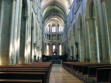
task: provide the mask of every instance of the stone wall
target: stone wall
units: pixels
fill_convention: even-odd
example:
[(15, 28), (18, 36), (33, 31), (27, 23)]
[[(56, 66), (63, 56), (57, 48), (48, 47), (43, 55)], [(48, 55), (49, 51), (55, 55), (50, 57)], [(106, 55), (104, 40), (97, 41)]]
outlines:
[[(78, 61), (83, 62), (101, 62), (110, 63), (111, 61), (111, 55), (110, 51), (111, 46), (110, 37), (111, 34), (108, 32), (110, 32), (111, 24), (110, 22), (111, 16), (110, 17), (111, 13), (110, 10), (111, 6), (107, 3), (111, 3), (111, 1), (109, 0), (75, 0), (74, 1), (71, 7), (71, 10), (67, 18), (69, 21), (69, 18), (71, 22), (67, 23), (67, 26), (68, 32), (67, 36), (69, 40), (68, 41), (67, 46), (70, 51), (67, 53), (71, 56), (74, 56), (74, 60), (76, 60), (78, 54)], [(74, 49), (71, 48), (73, 47)], [(77, 50), (78, 48), (78, 52)], [(77, 2), (78, 1), (80, 2)]]
[[(42, 33), (41, 26), (42, 28), (41, 23), (40, 12), (39, 13), (35, 11), (40, 11), (40, 5), (40, 1), (37, 2), (36, 0), (1, 0), (0, 3), (1, 4), (0, 7), (0, 64), (5, 65), (12, 64), (16, 64), (29, 63), (33, 61), (33, 55), (34, 55), (32, 51), (33, 49), (33, 44), (36, 43), (38, 43), (35, 45), (37, 45), (39, 49), (37, 50), (41, 53), (39, 53), (40, 57), (42, 54), (41, 55), (42, 42), (41, 44), (42, 39), (40, 39), (42, 35), (40, 34)], [(38, 48), (34, 48), (35, 50)], [(34, 9), (37, 8), (39, 9)], [(37, 53), (36, 54), (37, 56)]]

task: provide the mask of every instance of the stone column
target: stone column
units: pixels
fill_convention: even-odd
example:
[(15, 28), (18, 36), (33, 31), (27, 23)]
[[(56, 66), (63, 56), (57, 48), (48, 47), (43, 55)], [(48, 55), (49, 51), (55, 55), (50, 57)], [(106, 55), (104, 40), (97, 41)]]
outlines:
[(15, 19), (16, 15), (16, 1), (14, 0), (13, 1), (12, 14), (12, 18), (11, 29), (12, 27), (11, 31), (10, 44), (10, 64), (16, 64), (16, 60), (15, 51), (15, 46), (14, 43), (15, 45), (14, 40), (15, 36), (14, 38), (15, 28), (15, 23), (16, 17)]
[[(82, 33), (80, 32), (80, 29), (79, 29), (79, 31), (78, 31), (78, 36), (79, 38), (78, 38), (78, 61), (80, 61), (81, 62), (81, 58), (83, 58), (81, 57), (82, 56), (82, 52), (81, 51), (82, 50), (82, 46), (81, 46), (81, 36), (80, 35), (81, 35), (80, 33)], [(80, 25), (77, 25), (80, 26)], [(80, 28), (80, 27), (79, 28)]]
[(24, 54), (25, 50), (25, 40), (26, 26), (26, 18), (25, 14), (28, 12), (26, 10), (25, 12), (26, 6), (27, 5), (23, 4), (23, 0), (22, 1), (22, 5), (21, 16), (22, 14), (21, 19), (21, 23), (20, 36), (20, 53), (19, 60), (19, 64), (21, 64), (25, 63), (25, 54), (24, 56), (25, 52)]
[(83, 62), (84, 62), (85, 54), (85, 46), (84, 43), (85, 45), (84, 40), (84, 33), (83, 35), (84, 31), (82, 23), (82, 20), (78, 21), (80, 22), (79, 25), (79, 45), (80, 57), (80, 61)]
[(89, 58), (88, 49), (88, 45), (87, 32), (87, 27), (86, 23), (87, 25), (86, 21), (87, 22), (85, 18), (83, 24), (84, 22), (84, 41), (85, 53), (85, 57), (84, 58), (85, 62), (89, 62)]
[(76, 58), (76, 49), (75, 42), (75, 38), (74, 41), (74, 45), (73, 43), (74, 49), (74, 54), (73, 59), (75, 62)]
[(88, 28), (87, 26), (88, 31), (87, 29), (88, 33), (89, 38), (88, 36), (88, 38), (89, 42), (88, 40), (89, 44), (89, 50), (90, 58), (90, 62), (100, 62), (99, 51), (99, 46), (98, 42), (99, 44), (98, 39), (98, 33), (96, 23), (96, 19), (94, 18), (88, 18), (87, 23)]
[(18, 33), (18, 37), (17, 37), (19, 48), (17, 52), (18, 62), (20, 64), (24, 64), (22, 62), (24, 61), (21, 61), (20, 56), (20, 35), (21, 33), (20, 32), (22, 27), (21, 26), (21, 21), (22, 9), (22, 0), (18, 0), (19, 2), (19, 7), (18, 20), (18, 31), (17, 29)]
[[(1, 27), (2, 27), (2, 21), (3, 21), (3, 0), (0, 0), (0, 36), (1, 36), (1, 30), (3, 29)], [(2, 56), (0, 55), (0, 65), (4, 64), (2, 63)], [(1, 37), (0, 37), (0, 46), (1, 46)], [(0, 49), (1, 50), (1, 49)], [(1, 54), (1, 53), (0, 53)]]
[(2, 5), (2, 0), (0, 0), (0, 20), (1, 18), (1, 5), (2, 7), (1, 3)]
[(21, 23), (21, 14), (22, 4), (22, 0), (13, 0), (13, 7), (12, 11), (13, 9), (12, 14), (12, 22), (11, 26), (12, 30), (11, 28), (11, 33), (10, 48), (10, 63), (13, 64), (19, 64), (17, 63), (22, 64), (22, 62), (20, 56), (21, 56), (20, 53), (20, 37)]
[[(32, 30), (31, 32), (32, 28), (32, 23), (33, 25), (32, 20), (33, 20), (32, 17), (33, 13), (32, 12), (32, 6), (33, 4), (31, 0), (30, 2), (30, 11), (31, 9), (30, 14), (30, 31), (29, 29), (30, 33), (30, 51), (29, 60), (31, 64), (32, 60)], [(35, 17), (36, 17), (36, 16), (35, 15)]]
[(87, 62), (90, 62), (91, 57), (91, 53), (90, 42), (89, 30), (88, 21), (88, 17), (86, 20), (86, 26), (87, 24), (86, 29), (86, 35), (87, 47), (87, 54), (86, 59), (87, 57)]
[[(110, 32), (110, 28), (109, 30), (110, 27), (108, 25), (108, 21), (106, 11), (106, 7), (105, 2), (107, 0), (102, 0), (102, 2), (100, 1), (101, 6), (100, 4), (101, 13), (102, 12), (100, 16), (101, 16), (100, 19), (101, 20), (100, 23), (101, 21), (103, 26), (101, 27), (103, 28), (102, 31), (103, 36), (102, 36), (104, 41), (103, 44), (104, 42), (103, 46), (104, 44), (103, 49), (102, 51), (104, 51), (103, 54), (103, 59), (104, 61), (102, 62), (110, 63), (110, 54), (111, 56), (110, 48), (111, 50), (110, 45), (110, 36), (109, 38)], [(111, 8), (109, 7), (108, 7), (109, 9)], [(100, 12), (99, 11), (99, 13), (100, 13)], [(108, 17), (110, 19), (109, 17), (111, 16)]]
[(50, 50), (49, 48), (50, 52), (50, 56), (52, 56), (52, 43), (50, 43)]
[(14, 14), (16, 14), (14, 16), (16, 17), (13, 17), (15, 22), (14, 25), (13, 30), (14, 28), (14, 32), (12, 33), (14, 33), (13, 38), (14, 36), (14, 43), (13, 48), (15, 49), (14, 54), (15, 59), (14, 57), (15, 63), (13, 64), (18, 64), (19, 54), (19, 38), (20, 40), (19, 35), (20, 27), (18, 26), (19, 24), (19, 20), (20, 22), (22, 21), (18, 19), (21, 17), (18, 17), (22, 15), (20, 14), (19, 16), (19, 11), (20, 13), (19, 8), (19, 4), (20, 6), (19, 1), (21, 0), (15, 0), (16, 4), (14, 5), (16, 5)]
[[(23, 12), (25, 11), (25, 14), (24, 14), (26, 19), (25, 19), (24, 23), (25, 21), (25, 27), (24, 25), (25, 30), (24, 28), (25, 33), (24, 36), (25, 34), (24, 38), (25, 42), (24, 41), (25, 45), (25, 51), (24, 49), (25, 53), (25, 58), (24, 56), (25, 60), (25, 63), (30, 63), (31, 54), (30, 49), (31, 51), (31, 23), (32, 11), (31, 6), (32, 8), (31, 1), (29, 0), (24, 0), (25, 2), (25, 10), (24, 9)], [(34, 37), (37, 36), (38, 38), (36, 29), (37, 28), (36, 26), (35, 31)], [(34, 42), (36, 43), (37, 42), (36, 39), (37, 39), (36, 37)], [(27, 11), (26, 12), (26, 10), (27, 10)]]
[(59, 55), (59, 43), (57, 43), (57, 55)]
[(9, 0), (2, 0), (1, 7), (1, 12), (0, 27), (0, 64), (4, 65), (8, 65), (10, 62), (9, 55), (9, 51), (10, 39), (11, 25), (12, 11), (12, 0), (11, 1)]
[(95, 32), (96, 44), (96, 48), (97, 58), (96, 58), (98, 63), (100, 63), (100, 55), (99, 51), (100, 53), (99, 44), (99, 39), (98, 30), (96, 18), (94, 18), (94, 22)]
[(51, 57), (53, 54), (53, 44), (51, 42), (51, 50), (50, 48), (51, 52)]

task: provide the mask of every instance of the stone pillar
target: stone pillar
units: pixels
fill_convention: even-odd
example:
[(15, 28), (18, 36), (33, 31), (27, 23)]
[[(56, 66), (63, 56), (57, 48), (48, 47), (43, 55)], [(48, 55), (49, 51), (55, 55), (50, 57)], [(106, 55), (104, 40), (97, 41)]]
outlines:
[(0, 20), (1, 18), (1, 12), (2, 0), (0, 0)]
[(80, 56), (80, 61), (83, 62), (84, 62), (85, 54), (85, 48), (84, 45), (85, 47), (84, 43), (85, 45), (84, 40), (84, 33), (83, 35), (84, 31), (82, 23), (82, 20), (80, 18), (79, 25), (79, 50), (80, 54), (79, 52)]
[(12, 14), (12, 18), (11, 29), (12, 27), (11, 31), (10, 44), (10, 64), (16, 64), (16, 60), (15, 47), (14, 43), (15, 44), (14, 40), (15, 42), (15, 36), (14, 38), (15, 34), (14, 35), (15, 31), (15, 23), (16, 17), (15, 19), (16, 15), (16, 1), (14, 0), (13, 1)]
[(12, 30), (11, 28), (11, 33), (10, 48), (10, 63), (13, 64), (18, 64), (19, 63), (20, 65), (21, 62), (19, 56), (20, 58), (19, 54), (20, 56), (20, 36), (21, 22), (21, 14), (22, 4), (22, 0), (13, 0), (13, 7), (12, 11), (13, 9), (12, 14), (12, 22), (11, 26)]
[[(30, 31), (29, 29), (30, 33), (30, 46), (29, 44), (30, 48), (29, 60), (31, 64), (32, 60), (32, 30), (31, 32), (32, 28), (32, 23), (33, 25), (32, 20), (33, 20), (32, 17), (33, 19), (32, 14), (33, 16), (32, 11), (32, 4), (33, 6), (32, 1), (30, 1), (30, 7), (31, 11), (30, 12)], [(35, 15), (35, 17), (36, 17), (36, 16)]]
[(51, 57), (53, 54), (53, 44), (51, 42), (51, 50), (50, 48), (51, 52)]
[[(3, 15), (2, 13), (3, 9), (2, 8), (3, 4), (2, 6), (3, 0), (0, 0), (0, 27), (3, 27), (2, 26), (2, 21), (3, 17), (2, 19)], [(1, 58), (2, 58), (0, 55), (0, 66), (2, 63)], [(1, 35), (1, 28), (0, 29), (0, 37)], [(0, 38), (0, 44), (1, 42), (1, 36)]]
[(84, 39), (85, 46), (84, 44), (85, 50), (85, 59), (84, 57), (85, 61), (85, 62), (89, 62), (90, 60), (88, 50), (88, 42), (87, 35), (88, 37), (87, 32), (87, 22), (85, 18), (83, 24), (84, 22), (84, 37), (85, 41)]
[[(14, 22), (15, 20), (14, 26), (15, 24), (14, 29), (14, 33), (13, 31), (14, 35), (13, 38), (14, 36), (14, 43), (13, 47), (15, 50), (14, 55), (15, 59), (14, 57), (15, 61), (15, 64), (18, 64), (19, 54), (19, 38), (20, 40), (19, 35), (19, 33), (20, 29), (19, 31), (20, 27), (17, 25), (21, 25), (19, 23), (19, 17), (20, 19), (19, 14), (19, 4), (20, 6), (19, 1), (21, 0), (16, 0), (16, 4), (15, 13), (14, 17), (15, 15)], [(21, 14), (20, 15), (21, 17)], [(21, 23), (21, 20), (20, 21)]]
[(10, 62), (9, 56), (9, 52), (10, 38), (11, 26), (11, 22), (12, 18), (11, 20), (12, 16), (12, 0), (11, 1), (9, 0), (2, 0), (1, 7), (1, 12), (0, 27), (0, 64), (4, 65), (8, 65)]
[(59, 43), (57, 43), (56, 47), (57, 45), (57, 55), (59, 55)]
[(95, 32), (96, 44), (96, 49), (97, 57), (96, 55), (97, 59), (96, 57), (98, 63), (100, 63), (100, 55), (99, 42), (99, 37), (97, 24), (96, 18), (94, 18), (94, 22)]
[(109, 58), (107, 59), (110, 59), (110, 64), (111, 62), (111, 5), (110, 7), (111, 0), (103, 0), (103, 4), (105, 4), (101, 6), (104, 8), (101, 8), (105, 11), (103, 11), (104, 15), (103, 21), (104, 19), (106, 26), (105, 29), (107, 30), (106, 34), (107, 34), (106, 38), (107, 36), (107, 41), (108, 47), (107, 45), (108, 56)]
[(75, 62), (76, 58), (76, 49), (75, 42), (75, 38), (74, 40), (74, 54), (73, 59)]
[[(24, 38), (25, 42), (24, 41), (25, 45), (24, 48), (25, 46), (25, 51), (24, 49), (25, 53), (25, 56), (24, 54), (25, 57), (24, 56), (25, 59), (25, 63), (30, 63), (31, 61), (30, 62), (31, 55), (31, 51), (30, 53), (31, 47), (31, 25), (32, 21), (31, 20), (32, 14), (32, 10), (31, 6), (32, 8), (31, 1), (29, 0), (24, 0), (25, 2), (25, 10), (23, 10), (23, 13), (25, 11), (25, 15), (24, 13), (25, 17), (24, 24), (25, 24), (24, 29), (25, 27), (24, 32), (25, 30), (24, 36), (25, 34)], [(35, 38), (35, 44), (37, 42)], [(37, 35), (36, 33), (35, 36)], [(27, 10), (27, 11), (26, 12), (26, 10)]]
[(24, 56), (25, 52), (24, 54), (25, 50), (25, 40), (26, 26), (26, 18), (25, 13), (28, 13), (24, 10), (26, 9), (26, 5), (24, 4), (23, 0), (22, 1), (22, 8), (21, 12), (22, 10), (21, 15), (22, 15), (21, 18), (21, 23), (20, 36), (20, 53), (19, 60), (19, 64), (21, 64), (25, 63), (25, 54)]
[(91, 57), (91, 53), (90, 42), (89, 29), (88, 23), (88, 19), (86, 19), (86, 26), (87, 24), (86, 29), (86, 37), (87, 41), (86, 39), (87, 43), (87, 57), (86, 55), (87, 62), (90, 62)]
[[(103, 62), (108, 63), (110, 62), (110, 53), (111, 55), (110, 50), (110, 39), (109, 35), (110, 31), (108, 24), (108, 23), (106, 11), (106, 7), (105, 2), (106, 0), (101, 1), (103, 2), (99, 1), (100, 5), (99, 7), (101, 11), (102, 12), (97, 12), (101, 14), (99, 14), (100, 18), (100, 20), (102, 27), (101, 25), (102, 32), (101, 30), (102, 34), (103, 39), (102, 37), (103, 40), (101, 41), (105, 44), (102, 44), (103, 46), (102, 45), (103, 49), (102, 47), (103, 51), (102, 49), (103, 55)], [(110, 8), (109, 6), (108, 8)], [(108, 17), (110, 19), (109, 17), (111, 16)]]
[(90, 62), (100, 62), (99, 52), (99, 48), (98, 44), (99, 46), (98, 41), (98, 33), (97, 29), (96, 22), (95, 18), (88, 18), (87, 22), (88, 28), (87, 26), (88, 32), (88, 36), (89, 34), (88, 40), (89, 38), (89, 50), (90, 58)]
[(20, 64), (22, 64), (22, 62), (20, 58), (20, 32), (22, 27), (21, 26), (21, 19), (22, 7), (22, 0), (18, 0), (18, 5), (19, 3), (18, 8), (19, 6), (18, 19), (18, 23), (17, 28), (18, 26), (17, 30), (18, 32), (17, 36), (18, 46), (19, 44), (17, 52), (18, 62)]

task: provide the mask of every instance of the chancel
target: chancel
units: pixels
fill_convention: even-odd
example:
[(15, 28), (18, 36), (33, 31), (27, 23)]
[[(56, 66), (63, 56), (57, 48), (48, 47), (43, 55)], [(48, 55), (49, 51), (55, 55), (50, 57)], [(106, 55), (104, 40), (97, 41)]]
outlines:
[(3, 83), (111, 83), (111, 26), (111, 0), (0, 0), (0, 82)]

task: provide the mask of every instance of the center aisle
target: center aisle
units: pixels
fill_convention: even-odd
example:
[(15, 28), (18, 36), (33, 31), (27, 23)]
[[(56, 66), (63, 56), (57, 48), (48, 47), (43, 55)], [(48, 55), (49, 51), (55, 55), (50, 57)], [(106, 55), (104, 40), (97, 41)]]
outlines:
[(50, 77), (49, 83), (83, 83), (83, 82), (74, 76), (72, 75), (61, 66), (63, 65), (54, 64), (52, 68), (52, 69)]

